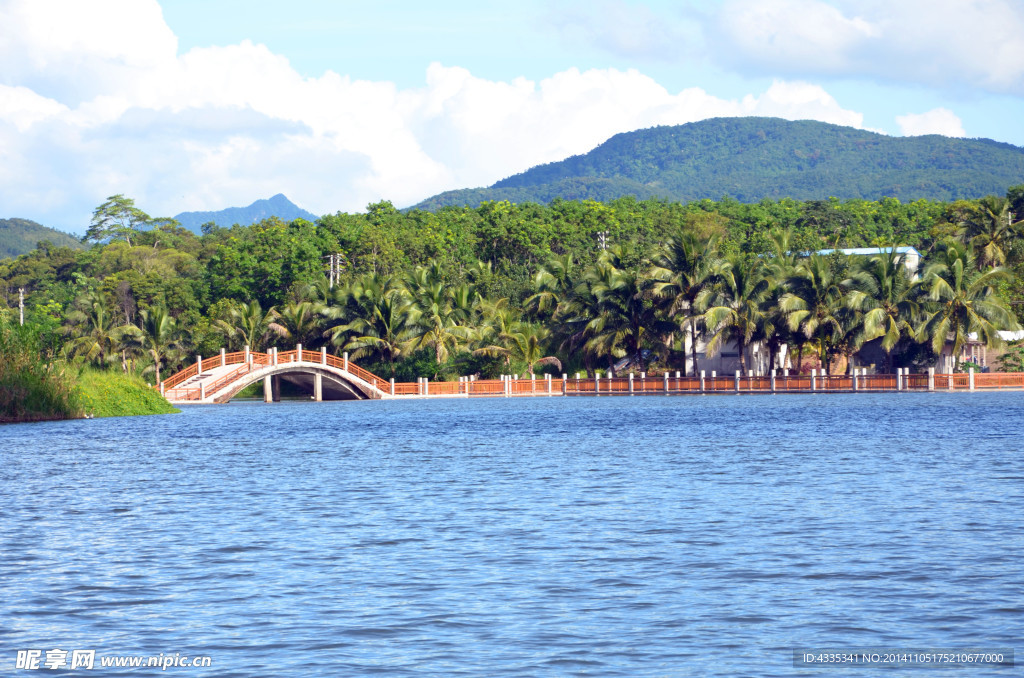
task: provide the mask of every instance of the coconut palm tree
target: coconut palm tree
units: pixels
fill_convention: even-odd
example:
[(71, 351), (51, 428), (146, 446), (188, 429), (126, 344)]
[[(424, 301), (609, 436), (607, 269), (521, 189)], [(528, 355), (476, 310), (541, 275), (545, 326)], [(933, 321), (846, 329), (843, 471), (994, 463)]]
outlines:
[(598, 262), (583, 275), (591, 303), (590, 312), (591, 318), (585, 327), (586, 348), (597, 355), (607, 357), (610, 367), (616, 358), (628, 357), (632, 365), (645, 372), (647, 360), (643, 353), (645, 348), (659, 348), (679, 326), (659, 315), (645, 278), (636, 270), (619, 268), (623, 260), (632, 257), (633, 253), (620, 245), (616, 245), (603, 252)]
[(542, 266), (534, 278), (534, 294), (527, 298), (524, 305), (531, 317), (550, 319), (557, 311), (560, 304), (568, 300), (572, 295), (573, 289), (577, 282), (574, 277), (575, 273), (575, 264), (571, 254), (553, 256)]
[(72, 323), (70, 330), (75, 337), (65, 345), (65, 350), (68, 355), (99, 366), (104, 366), (115, 362), (121, 353), (122, 368), (127, 372), (127, 360), (124, 352), (128, 350), (132, 342), (129, 337), (138, 331), (133, 325), (117, 325), (114, 319), (114, 314), (103, 295), (94, 291), (77, 298), (73, 309), (68, 315), (68, 320)]
[(161, 370), (165, 363), (172, 363), (177, 361), (183, 349), (181, 334), (178, 330), (176, 320), (165, 307), (158, 306), (143, 310), (139, 313), (142, 322), (135, 337), (140, 348), (152, 359), (157, 385), (161, 380)]
[(892, 352), (901, 340), (912, 339), (916, 332), (915, 324), (919, 321), (920, 309), (917, 299), (920, 287), (904, 264), (905, 255), (897, 253), (896, 248), (892, 247), (886, 252), (857, 262), (849, 278), (843, 284), (848, 289), (847, 306), (862, 312), (860, 343), (881, 338), (881, 347), (886, 355), (887, 371), (892, 372)]
[(500, 344), (487, 345), (476, 350), (472, 354), (504, 358), (507, 365), (513, 360), (525, 362), (531, 375), (533, 375), (535, 365), (553, 365), (562, 370), (562, 362), (556, 356), (544, 356), (546, 343), (550, 335), (550, 330), (536, 325), (525, 323), (515, 323), (508, 331), (504, 332), (496, 337)]
[(849, 321), (844, 316), (845, 291), (839, 279), (834, 275), (829, 258), (813, 253), (809, 258), (803, 260), (788, 281), (789, 291), (780, 298), (780, 308), (788, 313), (790, 330), (798, 333), (801, 340), (810, 340), (818, 346), (820, 358), (827, 371), (831, 369), (831, 356), (837, 352), (848, 329)]
[[(683, 331), (689, 327), (694, 373), (697, 369), (697, 349), (698, 327), (703, 318), (703, 311), (696, 302), (703, 291), (713, 283), (717, 256), (717, 238), (700, 239), (694, 231), (684, 230), (672, 236), (653, 253), (652, 260), (653, 266), (648, 275), (653, 282), (652, 289), (655, 294), (666, 302), (664, 309), (667, 316), (676, 320)], [(684, 377), (687, 364), (684, 359)]]
[(347, 343), (343, 344), (344, 349), (354, 351), (353, 358), (358, 359), (367, 355), (376, 356), (388, 363), (393, 377), (396, 370), (396, 360), (406, 355), (416, 343), (415, 331), (411, 325), (414, 315), (408, 295), (400, 288), (392, 288), (375, 300), (369, 311), (369, 315), (354, 318), (350, 323), (336, 328), (335, 337), (348, 337)]
[(398, 279), (382, 273), (366, 273), (357, 277), (346, 284), (337, 286), (327, 294), (326, 301), (319, 306), (319, 312), (324, 317), (322, 336), (328, 338), (333, 345), (343, 348), (350, 339), (350, 331), (359, 331), (353, 324), (358, 319), (369, 320), (373, 317), (380, 303), (394, 290), (405, 290)]
[(274, 307), (264, 311), (258, 301), (254, 300), (250, 302), (237, 302), (229, 309), (227, 318), (215, 320), (215, 326), (223, 335), (228, 343), (236, 350), (248, 345), (251, 350), (258, 351), (263, 349), (272, 336), (285, 336), (286, 329), (277, 323), (278, 315)]
[(417, 267), (405, 282), (410, 297), (412, 309), (411, 326), (417, 336), (414, 346), (418, 348), (431, 348), (434, 353), (437, 369), (447, 360), (448, 356), (470, 341), (474, 334), (472, 328), (463, 324), (469, 319), (471, 294), (457, 288), (453, 290), (445, 285), (442, 268), (435, 262), (431, 267)]
[(705, 308), (703, 320), (710, 333), (706, 351), (710, 355), (715, 355), (729, 341), (735, 342), (738, 350), (741, 370), (747, 371), (745, 349), (757, 337), (768, 333), (765, 328), (766, 319), (764, 305), (771, 289), (771, 283), (760, 260), (750, 261), (740, 255), (732, 255), (717, 265), (715, 275), (715, 284), (703, 290), (696, 303)]
[(321, 336), (320, 328), (323, 322), (322, 311), (325, 307), (318, 302), (302, 301), (291, 301), (280, 308), (277, 312), (277, 316), (273, 329), (283, 337), (291, 339), (294, 343), (309, 347), (313, 346)]
[(929, 307), (926, 317), (918, 332), (918, 340), (923, 341), (930, 340), (934, 351), (940, 354), (947, 341), (951, 341), (956, 370), (960, 365), (960, 353), (970, 334), (975, 333), (987, 346), (999, 346), (1003, 343), (998, 334), (998, 330), (1014, 330), (1019, 328), (1013, 315), (996, 295), (996, 284), (1008, 275), (1006, 269), (1000, 267), (977, 272), (973, 255), (967, 247), (957, 241), (949, 240), (940, 247), (937, 259), (926, 269), (923, 285), (928, 291)]
[(979, 270), (1006, 264), (1007, 254), (1014, 243), (1021, 237), (1024, 221), (1013, 221), (1013, 216), (1010, 211), (1011, 203), (1006, 199), (993, 196), (988, 196), (979, 200), (975, 209), (970, 211), (960, 223), (959, 234), (964, 241), (970, 243), (976, 254), (976, 264)]

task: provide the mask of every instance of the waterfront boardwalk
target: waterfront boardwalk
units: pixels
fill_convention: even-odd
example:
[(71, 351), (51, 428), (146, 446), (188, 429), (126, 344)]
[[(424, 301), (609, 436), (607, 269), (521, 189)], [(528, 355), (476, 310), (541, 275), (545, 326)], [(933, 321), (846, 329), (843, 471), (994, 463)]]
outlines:
[(485, 381), (463, 376), (459, 381), (443, 382), (422, 379), (417, 382), (398, 382), (384, 379), (365, 370), (348, 360), (347, 354), (339, 358), (326, 352), (305, 350), (301, 347), (282, 353), (273, 348), (267, 353), (244, 351), (197, 359), (192, 365), (163, 381), (157, 388), (173, 404), (200, 404), (225, 403), (251, 384), (263, 381), (266, 402), (279, 399), (280, 380), (284, 379), (308, 391), (314, 400), (450, 398), (465, 397), (551, 397), (633, 395), (695, 395), (952, 391), (1011, 390), (1024, 389), (1024, 373), (978, 373), (936, 374), (932, 371), (912, 374), (902, 369), (896, 374), (866, 374), (859, 369), (853, 374), (823, 375), (815, 371), (808, 375), (791, 376), (781, 371), (776, 375), (758, 376), (736, 372), (730, 375), (704, 374), (684, 378), (677, 372), (654, 375), (638, 374), (612, 378), (598, 377), (541, 375), (533, 378), (507, 377)]

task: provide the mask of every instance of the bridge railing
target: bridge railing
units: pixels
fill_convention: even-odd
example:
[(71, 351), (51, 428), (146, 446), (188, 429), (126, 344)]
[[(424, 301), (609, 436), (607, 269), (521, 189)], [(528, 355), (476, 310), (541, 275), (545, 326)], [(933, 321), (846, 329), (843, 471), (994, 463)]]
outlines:
[(1024, 373), (981, 373), (975, 375), (975, 387), (978, 389), (996, 389), (1013, 388), (1015, 389), (1024, 388)]
[[(701, 379), (694, 377), (676, 377), (670, 374), (667, 379), (662, 375), (648, 375), (643, 378), (616, 377), (612, 378), (554, 378), (549, 381), (544, 377), (534, 379), (435, 381), (427, 382), (428, 395), (517, 396), (556, 394), (578, 395), (611, 394), (700, 393)], [(172, 400), (189, 401), (199, 400), (202, 391), (199, 384), (181, 386), (189, 380), (221, 366), (238, 365), (235, 369), (204, 385), (206, 394), (212, 395), (254, 370), (275, 363), (275, 353), (233, 352), (202, 359), (201, 364), (194, 363), (163, 381), (165, 395)], [(298, 362), (328, 365), (347, 372), (385, 394), (404, 396), (424, 394), (422, 383), (409, 382), (392, 384), (351, 361), (334, 355), (303, 349), (276, 353), (276, 363), (283, 364)], [(780, 376), (774, 379), (776, 392), (844, 392), (853, 390), (854, 378), (848, 375), (820, 375), (813, 378), (808, 375)], [(894, 374), (861, 375), (856, 378), (857, 390), (870, 391), (927, 390), (930, 384), (928, 374), (906, 374), (900, 384)], [(1024, 389), (1024, 373), (978, 373), (974, 375), (974, 389)], [(935, 390), (967, 390), (970, 386), (969, 374), (935, 374), (931, 384)], [(738, 385), (740, 393), (769, 393), (772, 388), (772, 378), (767, 376), (740, 376)], [(737, 391), (736, 375), (704, 377), (704, 393), (728, 393)]]
[(177, 385), (198, 374), (198, 366), (194, 363), (188, 367), (174, 374), (163, 382), (165, 390), (170, 389), (174, 389)]

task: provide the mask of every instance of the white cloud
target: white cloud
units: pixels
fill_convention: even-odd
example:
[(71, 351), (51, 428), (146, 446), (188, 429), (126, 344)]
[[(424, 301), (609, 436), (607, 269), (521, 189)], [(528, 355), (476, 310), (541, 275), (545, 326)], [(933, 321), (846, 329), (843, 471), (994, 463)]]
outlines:
[(161, 7), (153, 0), (1, 0), (0, 12), (0, 83), (25, 85), (46, 96), (66, 101), (116, 90), (163, 64), (174, 61), (177, 49), (177, 39), (163, 20)]
[(896, 121), (900, 128), (901, 132), (904, 136), (914, 136), (936, 134), (951, 137), (965, 137), (966, 133), (959, 117), (949, 110), (944, 108), (937, 108), (920, 114), (909, 114), (897, 117)]
[[(155, 216), (240, 205), (281, 192), (312, 212), (357, 211), (384, 197), (404, 206), (446, 189), (486, 185), (532, 166), (586, 152), (615, 133), (657, 125), (679, 124), (717, 116), (763, 115), (862, 126), (862, 115), (844, 108), (819, 85), (776, 80), (766, 91), (735, 99), (718, 98), (697, 87), (673, 93), (636, 70), (565, 70), (542, 80), (495, 81), (477, 77), (464, 68), (430, 65), (422, 88), (398, 89), (393, 83), (359, 81), (330, 71), (317, 78), (303, 78), (282, 56), (251, 42), (174, 53), (175, 41), (153, 0), (96, 0), (87, 12), (59, 13), (55, 3), (16, 0), (2, 5), (0, 90), (0, 201), (9, 216), (37, 216), (53, 226), (82, 230), (94, 206), (113, 193), (125, 193)], [(67, 23), (98, 41), (129, 33), (133, 38), (114, 47), (83, 39), (71, 50), (58, 37), (71, 35)], [(54, 24), (52, 37), (30, 45), (46, 20)], [(62, 69), (76, 63), (82, 78), (69, 85)]]
[(719, 60), (741, 71), (789, 77), (824, 75), (919, 83), (932, 86), (983, 88), (994, 92), (1024, 94), (1024, 4), (1017, 0), (800, 0), (727, 0), (713, 18), (705, 23), (706, 43)]
[(731, 43), (742, 48), (744, 57), (755, 59), (764, 66), (796, 64), (803, 64), (823, 72), (839, 70), (849, 67), (851, 49), (880, 34), (878, 27), (859, 17), (849, 18), (833, 6), (816, 0), (732, 0), (727, 2), (720, 17), (722, 33), (729, 38)]
[(666, 20), (644, 5), (634, 2), (628, 3), (623, 0), (600, 0), (582, 3), (555, 3), (547, 20), (564, 36), (601, 48), (619, 56), (667, 60), (676, 58), (687, 51), (695, 37), (694, 27), (691, 22), (679, 20)]

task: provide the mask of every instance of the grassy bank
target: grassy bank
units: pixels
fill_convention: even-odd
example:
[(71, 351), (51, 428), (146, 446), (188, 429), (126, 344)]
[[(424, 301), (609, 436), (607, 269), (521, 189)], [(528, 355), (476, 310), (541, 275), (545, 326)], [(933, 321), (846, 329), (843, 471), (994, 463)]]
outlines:
[(30, 329), (0, 323), (0, 423), (43, 421), (76, 418), (83, 415), (81, 396), (76, 386), (74, 371), (59, 361), (45, 361), (42, 357), (38, 337)]
[(32, 328), (12, 324), (0, 315), (0, 423), (31, 422), (80, 418), (84, 416), (103, 417), (179, 412), (139, 378), (114, 371), (81, 370), (45, 353), (37, 333)]
[(107, 417), (175, 413), (180, 411), (173, 407), (155, 390), (150, 387), (140, 378), (113, 371), (84, 370), (77, 379), (84, 411), (88, 415), (96, 417)]

